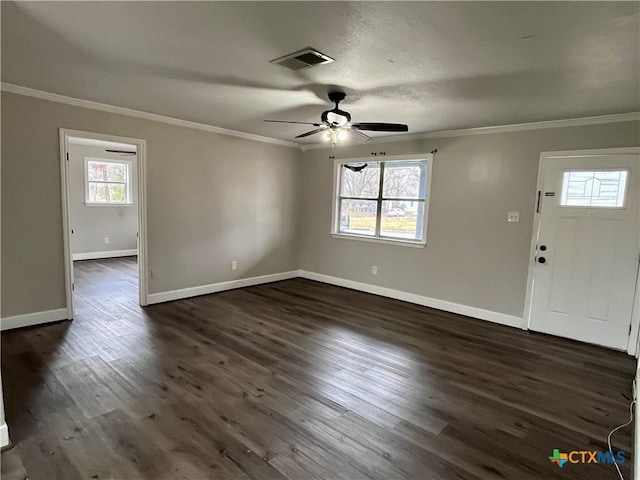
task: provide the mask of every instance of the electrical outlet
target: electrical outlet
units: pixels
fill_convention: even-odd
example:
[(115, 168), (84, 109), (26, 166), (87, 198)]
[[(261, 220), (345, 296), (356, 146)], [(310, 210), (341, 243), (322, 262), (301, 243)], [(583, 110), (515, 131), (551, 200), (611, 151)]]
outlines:
[(507, 221), (510, 223), (519, 223), (520, 221), (520, 212), (516, 211), (509, 211), (507, 217)]
[(372, 273), (373, 275), (377, 275), (378, 271), (378, 267), (374, 265), (373, 267), (372, 265)]
[(232, 270), (237, 270), (237, 261), (233, 261), (232, 260), (231, 265)]
[(110, 243), (110, 241), (109, 237), (104, 237), (104, 243), (105, 245)]

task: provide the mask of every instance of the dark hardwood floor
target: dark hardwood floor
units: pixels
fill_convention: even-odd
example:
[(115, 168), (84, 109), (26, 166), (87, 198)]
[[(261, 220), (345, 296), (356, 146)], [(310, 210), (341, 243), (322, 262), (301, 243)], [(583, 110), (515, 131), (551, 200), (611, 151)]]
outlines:
[[(557, 466), (548, 460), (554, 450), (606, 450), (606, 434), (627, 419), (635, 360), (624, 354), (301, 279), (290, 280), (142, 308), (137, 305), (135, 258), (76, 262), (76, 320), (2, 333), (2, 364), (7, 420), (15, 447), (2, 455), (2, 478), (73, 479), (421, 479), (605, 480), (618, 478), (613, 465), (594, 464)], [(614, 436), (614, 446), (631, 456), (631, 431), (630, 427)], [(630, 478), (630, 463), (621, 466), (626, 478)]]

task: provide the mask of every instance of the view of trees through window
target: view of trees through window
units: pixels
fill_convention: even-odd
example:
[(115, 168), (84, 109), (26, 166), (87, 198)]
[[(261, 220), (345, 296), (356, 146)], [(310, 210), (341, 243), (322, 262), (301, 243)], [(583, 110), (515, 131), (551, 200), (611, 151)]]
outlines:
[(394, 161), (369, 163), (359, 171), (360, 164), (355, 164), (353, 170), (344, 165), (340, 168), (339, 219), (338, 232), (379, 237), (387, 237), (411, 240), (423, 240), (423, 224), (426, 195), (426, 162), (422, 160)]
[(89, 160), (87, 163), (87, 197), (86, 201), (89, 203), (128, 203), (128, 164), (119, 162)]

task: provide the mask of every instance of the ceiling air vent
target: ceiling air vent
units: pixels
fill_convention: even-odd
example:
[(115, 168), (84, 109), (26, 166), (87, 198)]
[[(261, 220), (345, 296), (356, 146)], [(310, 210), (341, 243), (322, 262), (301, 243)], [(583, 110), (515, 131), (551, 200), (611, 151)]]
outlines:
[(293, 53), (270, 61), (270, 63), (274, 63), (283, 66), (292, 70), (298, 70), (332, 62), (335, 60), (332, 58), (310, 47)]

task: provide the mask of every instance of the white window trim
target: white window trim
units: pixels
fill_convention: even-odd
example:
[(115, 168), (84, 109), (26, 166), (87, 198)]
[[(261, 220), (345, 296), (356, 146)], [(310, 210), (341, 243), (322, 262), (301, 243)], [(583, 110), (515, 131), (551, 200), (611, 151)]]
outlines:
[[(339, 239), (360, 241), (393, 245), (418, 248), (423, 248), (427, 245), (428, 231), (428, 221), (430, 204), (433, 154), (430, 153), (426, 154), (404, 155), (391, 156), (339, 159), (334, 160), (332, 208), (330, 235), (334, 238)], [(426, 191), (423, 224), (423, 240), (416, 240), (396, 239), (388, 237), (375, 237), (339, 232), (339, 208), (340, 194), (339, 187), (340, 183), (341, 165), (350, 164), (380, 162), (390, 163), (396, 161), (408, 161), (410, 160), (426, 162)]]
[[(84, 157), (84, 176), (85, 206), (92, 207), (129, 207), (133, 206), (132, 195), (132, 173), (133, 163), (131, 160), (121, 159), (111, 159), (95, 157)], [(88, 163), (92, 161), (106, 163), (124, 164), (127, 168), (126, 188), (127, 202), (93, 202), (89, 201), (89, 184)], [(101, 184), (105, 182), (97, 182)]]

